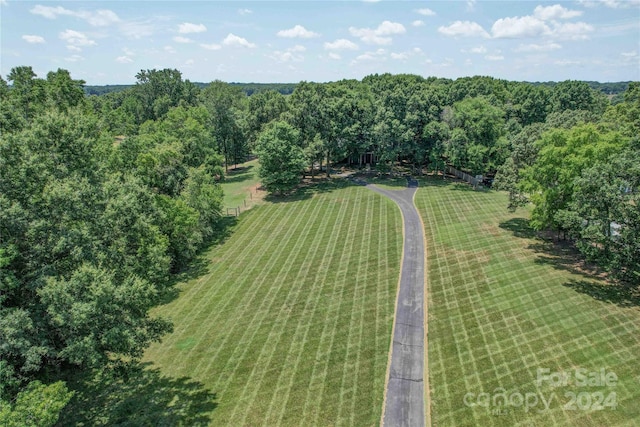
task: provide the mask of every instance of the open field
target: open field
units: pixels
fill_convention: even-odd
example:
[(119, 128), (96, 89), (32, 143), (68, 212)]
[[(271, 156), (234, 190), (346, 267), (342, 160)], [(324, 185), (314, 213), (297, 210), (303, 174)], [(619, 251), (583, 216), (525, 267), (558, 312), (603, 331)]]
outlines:
[(226, 208), (233, 208), (240, 207), (243, 212), (245, 209), (245, 202), (247, 208), (258, 204), (263, 198), (265, 193), (261, 191), (256, 192), (256, 188), (259, 187), (259, 180), (257, 171), (259, 166), (258, 160), (255, 159), (236, 166), (236, 168), (230, 168), (229, 171), (221, 185), (224, 192), (223, 208), (223, 212), (226, 213)]
[(216, 395), (216, 408), (210, 412), (212, 425), (267, 425), (271, 426), (326, 425), (377, 425), (380, 419), (402, 244), (402, 225), (399, 210), (392, 202), (365, 188), (345, 185), (340, 188), (321, 187), (319, 192), (308, 191), (291, 201), (265, 204), (243, 214), (231, 237), (223, 244), (212, 249), (207, 257), (211, 261), (206, 274), (182, 285), (181, 296), (157, 311), (173, 320), (176, 331), (147, 351), (145, 358), (171, 378), (189, 377)]
[[(429, 311), (429, 365), (431, 388), (433, 426), (511, 426), (515, 425), (566, 426), (640, 425), (640, 369), (637, 362), (640, 351), (640, 311), (637, 299), (622, 290), (592, 278), (576, 269), (565, 251), (550, 251), (550, 245), (536, 238), (526, 224), (526, 212), (521, 210), (513, 214), (506, 210), (506, 195), (494, 192), (471, 191), (465, 184), (453, 184), (434, 179), (422, 181), (415, 201), (425, 223), (428, 255)], [(616, 385), (580, 386), (574, 370), (581, 368), (585, 375), (603, 369), (616, 374)], [(569, 384), (552, 388), (547, 380), (536, 386), (538, 368), (569, 374)], [(539, 401), (527, 411), (519, 402), (517, 394), (536, 393)], [(512, 406), (492, 406), (502, 402), (498, 394), (504, 390), (508, 397), (515, 395)], [(606, 406), (606, 399), (613, 391), (617, 407)], [(555, 395), (546, 412), (541, 396), (548, 401)], [(477, 397), (487, 392), (492, 400), (485, 406), (486, 396)], [(593, 410), (598, 400), (605, 409)], [(571, 404), (571, 393), (575, 394), (577, 401)]]

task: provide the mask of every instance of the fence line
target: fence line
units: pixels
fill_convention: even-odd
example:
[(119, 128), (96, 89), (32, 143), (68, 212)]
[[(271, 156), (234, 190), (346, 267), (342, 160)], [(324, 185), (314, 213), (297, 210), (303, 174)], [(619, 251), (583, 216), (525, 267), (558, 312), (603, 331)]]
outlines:
[[(224, 207), (226, 216), (233, 216), (238, 217), (244, 211), (249, 209), (255, 205), (254, 200), (254, 196), (253, 198), (254, 193), (257, 195), (259, 191), (260, 184), (257, 184), (256, 186), (249, 189), (248, 198), (246, 197), (244, 198), (239, 206), (233, 207)], [(255, 198), (259, 201), (261, 199)]]
[(482, 179), (473, 176), (469, 174), (459, 170), (451, 166), (447, 165), (446, 168), (446, 172), (455, 176), (460, 179), (464, 180), (472, 185), (474, 189), (477, 189), (482, 182)]

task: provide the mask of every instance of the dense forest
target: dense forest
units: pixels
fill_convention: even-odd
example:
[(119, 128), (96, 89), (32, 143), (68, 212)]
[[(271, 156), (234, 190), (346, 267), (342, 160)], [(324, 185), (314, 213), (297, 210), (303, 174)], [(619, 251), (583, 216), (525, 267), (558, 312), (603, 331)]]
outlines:
[(370, 162), (379, 173), (393, 172), (401, 165), (416, 174), (437, 173), (449, 165), (470, 173), (495, 176), (494, 187), (509, 192), (511, 210), (532, 203), (531, 225), (538, 230), (552, 230), (573, 241), (586, 258), (609, 272), (612, 279), (636, 288), (640, 280), (640, 137), (640, 82), (630, 82), (617, 104), (587, 82), (565, 81), (550, 85), (507, 81), (486, 77), (448, 79), (403, 75), (370, 75), (361, 80), (269, 86), (228, 84), (217, 80), (205, 86), (185, 80), (177, 69), (140, 70), (132, 87), (112, 86), (89, 97), (84, 83), (60, 68), (39, 79), (29, 66), (14, 68), (0, 85), (0, 425), (52, 425), (73, 393), (63, 382), (50, 380), (66, 370), (106, 368), (140, 357), (147, 346), (173, 328), (168, 320), (152, 316), (149, 309), (161, 303), (176, 273), (187, 267), (202, 246), (219, 236), (224, 170), (253, 154), (260, 156), (262, 183), (269, 191), (286, 194), (299, 184), (303, 174), (331, 173), (331, 165), (348, 163), (359, 168)]

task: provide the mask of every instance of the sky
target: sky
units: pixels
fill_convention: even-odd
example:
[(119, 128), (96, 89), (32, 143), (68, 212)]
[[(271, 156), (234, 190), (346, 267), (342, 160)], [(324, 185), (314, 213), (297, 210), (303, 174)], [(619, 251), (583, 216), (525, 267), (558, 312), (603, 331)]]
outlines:
[(640, 0), (514, 1), (461, 0), (457, 1), (305, 1), (22, 1), (0, 0), (0, 73), (5, 80), (13, 66), (30, 65), (41, 78), (60, 67), (90, 85), (133, 84), (139, 70), (171, 68), (180, 70), (184, 78), (196, 82), (211, 81), (277, 83), (307, 81), (321, 82), (361, 78), (374, 73), (405, 73), (450, 78), (479, 75), (518, 81), (560, 81), (570, 79), (606, 82), (640, 80)]

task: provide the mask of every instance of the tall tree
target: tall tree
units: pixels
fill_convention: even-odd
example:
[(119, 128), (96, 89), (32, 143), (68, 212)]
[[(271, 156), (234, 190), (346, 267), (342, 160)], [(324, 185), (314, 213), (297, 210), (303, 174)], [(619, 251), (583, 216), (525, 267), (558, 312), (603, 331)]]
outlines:
[(286, 122), (277, 121), (266, 127), (259, 137), (256, 149), (260, 163), (259, 175), (263, 185), (268, 191), (282, 194), (292, 190), (299, 184), (305, 164), (305, 158), (303, 150), (300, 146), (300, 133)]

